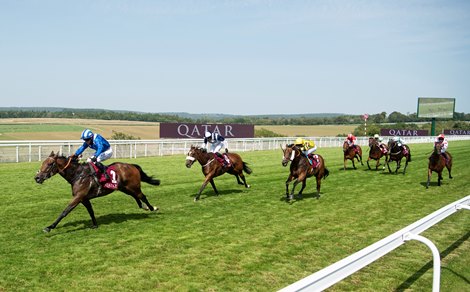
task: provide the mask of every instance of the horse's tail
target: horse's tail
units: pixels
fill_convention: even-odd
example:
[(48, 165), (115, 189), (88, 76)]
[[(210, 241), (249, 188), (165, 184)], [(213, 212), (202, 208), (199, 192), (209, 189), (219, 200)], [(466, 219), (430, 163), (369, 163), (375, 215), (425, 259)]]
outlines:
[(154, 179), (153, 176), (148, 176), (142, 169), (139, 165), (133, 164), (132, 165), (138, 169), (141, 177), (141, 181), (145, 182), (152, 185), (160, 185), (160, 180), (158, 179)]
[(325, 167), (324, 169), (324, 173), (323, 177), (325, 180), (327, 176), (328, 178), (329, 173), (329, 170)]
[(248, 167), (247, 163), (243, 162), (243, 169), (247, 174), (251, 174), (252, 172), (252, 171), (250, 167)]

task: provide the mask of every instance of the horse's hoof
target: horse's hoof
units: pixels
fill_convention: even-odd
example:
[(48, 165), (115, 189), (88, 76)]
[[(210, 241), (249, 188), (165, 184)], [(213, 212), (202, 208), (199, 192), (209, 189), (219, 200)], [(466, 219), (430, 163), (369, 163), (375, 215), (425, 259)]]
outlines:
[(52, 230), (48, 227), (47, 227), (43, 229), (43, 232), (48, 233)]
[(251, 188), (251, 185), (247, 185), (247, 188)]
[(294, 196), (293, 195), (289, 195), (288, 198), (288, 200), (293, 200), (294, 198)]
[(90, 226), (90, 229), (97, 229), (98, 227), (98, 225), (94, 225)]
[(159, 208), (157, 206), (153, 206), (153, 210), (154, 208), (153, 212), (155, 212), (159, 211)]

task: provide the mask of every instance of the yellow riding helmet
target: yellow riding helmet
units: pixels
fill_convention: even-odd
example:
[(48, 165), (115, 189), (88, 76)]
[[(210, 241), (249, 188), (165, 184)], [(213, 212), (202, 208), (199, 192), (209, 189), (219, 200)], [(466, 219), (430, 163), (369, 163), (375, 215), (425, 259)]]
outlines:
[(296, 145), (300, 145), (304, 143), (304, 139), (299, 137), (299, 138), (296, 139), (295, 142)]

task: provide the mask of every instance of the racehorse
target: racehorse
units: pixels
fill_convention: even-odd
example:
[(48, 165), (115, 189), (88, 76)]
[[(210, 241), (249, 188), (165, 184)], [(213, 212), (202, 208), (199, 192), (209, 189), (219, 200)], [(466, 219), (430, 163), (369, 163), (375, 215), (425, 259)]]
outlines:
[(243, 185), (247, 188), (251, 187), (246, 182), (246, 180), (243, 171), (250, 175), (253, 172), (237, 153), (226, 153), (231, 164), (231, 166), (223, 166), (215, 157), (216, 153), (207, 152), (205, 149), (198, 147), (192, 145), (186, 157), (186, 167), (190, 168), (196, 159), (201, 164), (203, 173), (205, 177), (204, 181), (198, 193), (194, 199), (194, 201), (199, 200), (201, 193), (209, 182), (217, 195), (219, 195), (218, 191), (216, 188), (213, 178), (221, 175), (227, 172), (235, 176), (238, 184)]
[(403, 174), (405, 174), (408, 163), (409, 162), (411, 162), (411, 155), (410, 148), (406, 145), (402, 145), (406, 148), (407, 152), (406, 155), (404, 152), (397, 142), (390, 139), (388, 143), (389, 152), (389, 156), (386, 159), (386, 163), (389, 171), (391, 174), (391, 170), (389, 164), (390, 161), (396, 161), (397, 165), (395, 172), (396, 174), (401, 165), (401, 161), (404, 156), (406, 158), (404, 170), (403, 168)]
[(358, 145), (355, 146), (357, 150), (357, 153), (356, 151), (353, 147), (349, 147), (349, 145), (346, 141), (343, 143), (344, 161), (344, 170), (346, 170), (346, 162), (348, 159), (352, 161), (353, 167), (355, 169), (356, 169), (354, 159), (355, 157), (359, 163), (360, 161), (361, 165), (363, 165), (362, 158), (362, 150), (360, 146)]
[[(288, 144), (285, 149), (281, 147), (283, 154), (282, 164), (285, 168), (289, 162), (291, 162), (290, 169), (290, 173), (286, 181), (286, 198), (291, 201), (294, 197), (294, 191), (297, 184), (301, 182), (302, 184), (301, 190), (299, 191), (298, 196), (301, 197), (303, 191), (306, 186), (306, 182), (307, 178), (315, 175), (316, 179), (317, 198), (320, 198), (321, 179), (325, 178), (329, 175), (329, 171), (326, 167), (323, 157), (320, 155), (315, 155), (319, 162), (317, 168), (312, 168), (308, 159), (301, 151), (298, 147), (293, 144)], [(289, 195), (289, 185), (295, 178), (294, 184), (291, 190), (291, 192)]]
[[(376, 169), (377, 171), (379, 164), (380, 166), (380, 159), (384, 156), (385, 156), (387, 160), (388, 151), (388, 147), (385, 145), (382, 147), (386, 147), (387, 152), (385, 154), (382, 150), (379, 145), (379, 142), (375, 139), (371, 137), (369, 139), (369, 148), (370, 146), (369, 152), (369, 156), (366, 162), (367, 162), (368, 168), (371, 169), (369, 162), (372, 159), (376, 160)], [(383, 171), (385, 168), (385, 163), (383, 166)]]
[[(112, 189), (102, 187), (98, 181), (94, 172), (88, 163), (81, 164), (74, 156), (66, 157), (56, 154), (52, 151), (50, 155), (43, 161), (40, 169), (34, 178), (37, 183), (42, 184), (44, 181), (58, 173), (72, 186), (72, 193), (73, 197), (69, 204), (54, 222), (42, 231), (49, 232), (80, 203), (85, 206), (91, 218), (92, 222), (91, 228), (97, 228), (98, 226), (90, 200), (99, 197), (107, 195), (115, 191)], [(159, 185), (160, 181), (145, 174), (139, 165), (115, 162), (108, 166), (108, 168), (117, 182), (117, 189), (134, 198), (139, 208), (143, 208), (142, 202), (146, 203), (146, 209), (157, 212), (158, 208), (151, 205), (141, 190), (141, 181), (154, 185)]]
[(430, 183), (431, 176), (433, 171), (437, 173), (438, 175), (438, 185), (439, 187), (441, 185), (442, 175), (443, 168), (446, 167), (449, 173), (449, 179), (452, 179), (451, 173), (452, 163), (452, 157), (450, 153), (446, 151), (447, 157), (448, 155), (448, 159), (447, 161), (441, 153), (441, 143), (440, 145), (439, 143), (435, 145), (433, 152), (429, 158), (428, 169), (428, 177), (426, 187), (427, 188), (429, 187)]

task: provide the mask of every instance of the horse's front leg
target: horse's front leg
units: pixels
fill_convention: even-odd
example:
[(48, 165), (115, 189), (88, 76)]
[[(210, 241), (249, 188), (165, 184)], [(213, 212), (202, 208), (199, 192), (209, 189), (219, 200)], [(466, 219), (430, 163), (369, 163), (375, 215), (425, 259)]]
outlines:
[(426, 187), (428, 189), (430, 184), (430, 180), (432, 175), (432, 171), (429, 167), (428, 170), (428, 175)]
[(288, 199), (290, 200), (294, 199), (294, 192), (296, 187), (299, 182), (299, 178), (297, 178), (294, 182), (292, 187), (291, 192)]
[(286, 198), (289, 199), (289, 184), (292, 182), (293, 178), (292, 174), (291, 173), (285, 183), (286, 189)]
[(79, 198), (75, 197), (64, 210), (59, 216), (52, 224), (42, 230), (45, 232), (49, 232), (56, 227), (58, 223), (72, 211), (80, 202), (81, 198)]
[[(211, 179), (212, 181), (212, 176), (207, 176), (199, 190), (198, 193), (194, 199), (194, 201), (200, 200), (199, 199), (202, 192), (205, 188), (207, 184), (208, 184)], [(214, 184), (213, 189), (215, 186)]]
[(369, 170), (371, 170), (371, 168), (369, 164), (369, 161), (372, 159), (369, 157), (366, 162)]
[(213, 189), (217, 196), (219, 195), (218, 190), (217, 190), (214, 182), (213, 179), (209, 179), (211, 180), (209, 181)]
[(346, 168), (347, 158), (344, 158), (344, 168), (342, 169), (346, 170)]
[(94, 215), (94, 213), (91, 202), (88, 199), (84, 199), (81, 203), (85, 206), (90, 216), (92, 221), (92, 225), (91, 228), (97, 228), (98, 226), (96, 219)]

